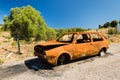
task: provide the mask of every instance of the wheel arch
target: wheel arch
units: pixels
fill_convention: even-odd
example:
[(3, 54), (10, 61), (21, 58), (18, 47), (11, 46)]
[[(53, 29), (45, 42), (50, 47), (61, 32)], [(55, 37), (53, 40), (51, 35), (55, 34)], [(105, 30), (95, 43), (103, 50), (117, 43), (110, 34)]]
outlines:
[(102, 46), (101, 51), (104, 51), (106, 54), (107, 48), (105, 47), (103, 47)]
[(56, 62), (58, 65), (58, 60), (61, 55), (64, 55), (65, 56), (67, 61), (71, 61), (72, 59), (72, 55), (68, 52), (63, 52), (60, 54), (59, 55), (57, 58)]
[[(98, 56), (102, 56), (106, 54), (107, 48), (106, 47), (102, 47), (99, 52), (98, 55)], [(102, 52), (103, 52), (103, 53), (102, 54)]]

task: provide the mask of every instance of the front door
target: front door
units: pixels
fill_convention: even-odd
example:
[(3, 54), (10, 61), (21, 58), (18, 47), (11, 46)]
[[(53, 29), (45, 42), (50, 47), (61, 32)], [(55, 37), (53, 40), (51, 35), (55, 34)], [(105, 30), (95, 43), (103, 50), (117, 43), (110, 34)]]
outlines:
[(79, 57), (91, 56), (92, 55), (96, 53), (96, 50), (94, 45), (91, 41), (90, 36), (89, 34), (79, 34), (76, 42), (76, 48), (77, 54), (73, 55), (78, 58)]

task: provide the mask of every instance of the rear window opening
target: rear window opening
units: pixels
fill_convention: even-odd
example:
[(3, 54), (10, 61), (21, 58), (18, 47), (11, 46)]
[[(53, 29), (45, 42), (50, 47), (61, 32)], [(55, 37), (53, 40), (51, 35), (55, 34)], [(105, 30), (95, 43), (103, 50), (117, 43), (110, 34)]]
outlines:
[(94, 42), (99, 41), (103, 41), (103, 38), (98, 34), (91, 34), (93, 41)]
[(103, 39), (101, 38), (93, 38), (94, 43), (96, 41), (103, 41)]

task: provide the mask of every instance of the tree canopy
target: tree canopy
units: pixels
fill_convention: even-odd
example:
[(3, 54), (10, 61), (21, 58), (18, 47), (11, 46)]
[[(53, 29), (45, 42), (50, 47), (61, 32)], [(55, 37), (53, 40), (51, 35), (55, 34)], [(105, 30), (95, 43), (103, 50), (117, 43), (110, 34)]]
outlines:
[(117, 20), (113, 20), (111, 23), (111, 27), (117, 27), (118, 23), (118, 21)]
[(10, 15), (8, 16), (4, 16), (4, 30), (8, 30), (8, 28), (11, 32), (11, 36), (15, 38), (18, 34), (20, 38), (21, 39), (28, 40), (32, 37), (33, 37), (37, 38), (34, 40), (46, 40), (53, 37), (53, 39), (56, 35), (56, 34), (55, 30), (48, 27), (43, 18), (41, 15), (41, 13), (35, 9), (33, 7), (28, 5), (29, 6), (25, 6), (18, 8), (20, 7), (12, 8), (10, 11)]
[(104, 23), (102, 27), (102, 25), (97, 26), (100, 28), (108, 28), (109, 27), (116, 28), (118, 24), (118, 21), (116, 20), (112, 20), (114, 21)]
[(110, 26), (111, 23), (110, 22), (106, 22), (103, 26), (105, 28), (111, 27)]

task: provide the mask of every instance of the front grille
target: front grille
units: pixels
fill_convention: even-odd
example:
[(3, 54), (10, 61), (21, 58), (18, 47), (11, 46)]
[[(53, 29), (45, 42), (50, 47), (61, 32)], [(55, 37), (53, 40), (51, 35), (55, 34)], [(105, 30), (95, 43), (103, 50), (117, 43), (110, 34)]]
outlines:
[(39, 45), (34, 47), (34, 51), (43, 55), (45, 55), (45, 53), (44, 49), (42, 49)]

